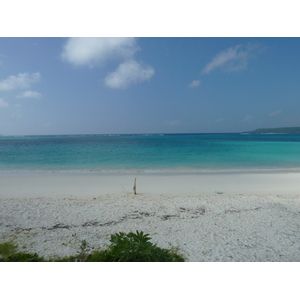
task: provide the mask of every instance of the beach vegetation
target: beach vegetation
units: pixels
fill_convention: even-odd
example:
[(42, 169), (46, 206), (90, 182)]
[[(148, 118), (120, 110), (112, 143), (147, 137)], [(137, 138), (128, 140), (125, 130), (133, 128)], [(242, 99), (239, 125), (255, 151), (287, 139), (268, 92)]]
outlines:
[(30, 253), (20, 252), (16, 252), (15, 254), (8, 256), (6, 260), (3, 261), (10, 262), (41, 262), (45, 261), (44, 258), (40, 257), (37, 253)]
[(46, 261), (36, 253), (34, 253), (17, 252), (18, 247), (11, 242), (5, 242), (0, 244), (0, 262), (39, 262)]
[(48, 261), (57, 262), (184, 262), (185, 260), (183, 256), (179, 252), (178, 248), (165, 249), (157, 246), (157, 244), (150, 242), (151, 238), (143, 232), (136, 231), (135, 233), (131, 232), (127, 233), (121, 232), (111, 235), (110, 240), (110, 244), (105, 247), (105, 249), (95, 250), (91, 253), (88, 244), (86, 240), (82, 240), (78, 254), (67, 257), (50, 260), (46, 260), (38, 255), (37, 253), (31, 253), (17, 252), (17, 246), (10, 242), (0, 244), (0, 262), (44, 262)]
[(5, 259), (6, 258), (12, 254), (14, 254), (16, 252), (17, 246), (15, 245), (11, 242), (5, 242), (0, 244), (0, 253), (1, 259)]
[(136, 233), (131, 232), (127, 233), (121, 232), (111, 235), (110, 241), (111, 243), (107, 249), (99, 251), (95, 251), (88, 257), (87, 261), (94, 262), (92, 261), (115, 262), (183, 262), (184, 258), (180, 255), (179, 255), (175, 249), (170, 250), (161, 248), (151, 242), (150, 243), (150, 239), (149, 234), (145, 234), (142, 232), (136, 231)]
[(53, 261), (60, 262), (83, 262), (87, 261), (88, 256), (89, 256), (88, 252), (89, 252), (88, 244), (86, 240), (82, 240), (81, 242), (80, 249), (77, 255), (73, 255), (68, 257), (61, 258)]

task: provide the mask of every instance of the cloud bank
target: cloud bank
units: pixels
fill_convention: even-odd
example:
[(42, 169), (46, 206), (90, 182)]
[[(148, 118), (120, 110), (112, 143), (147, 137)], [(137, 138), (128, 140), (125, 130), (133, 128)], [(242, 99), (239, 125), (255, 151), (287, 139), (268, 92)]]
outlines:
[(253, 117), (250, 115), (246, 116), (243, 120), (243, 122), (252, 122), (253, 121)]
[(134, 58), (135, 53), (139, 50), (136, 38), (127, 37), (119, 38), (105, 38), (96, 37), (92, 38), (69, 38), (63, 47), (63, 51), (61, 55), (62, 59), (75, 66), (86, 66), (91, 68), (96, 67), (102, 67), (110, 61), (117, 61), (121, 62), (115, 71), (111, 72), (104, 80), (106, 86), (117, 89), (123, 89), (128, 87), (129, 85), (148, 80), (154, 75), (154, 70), (152, 67), (148, 66), (142, 62), (137, 62)]
[(105, 83), (108, 87), (112, 88), (123, 89), (128, 87), (129, 85), (148, 80), (154, 75), (154, 69), (151, 67), (143, 64), (138, 63), (134, 60), (128, 60), (118, 66), (116, 70), (108, 75), (105, 79)]
[(258, 46), (250, 43), (245, 46), (241, 45), (238, 45), (234, 47), (229, 48), (219, 53), (214, 57), (210, 63), (208, 63), (202, 71), (202, 74), (208, 74), (214, 70), (219, 68), (227, 72), (237, 72), (246, 69), (248, 64), (249, 59), (252, 55), (258, 48)]
[(274, 111), (269, 114), (270, 118), (271, 117), (275, 116), (281, 113), (281, 110), (277, 110), (279, 111)]
[(124, 60), (131, 59), (137, 50), (138, 50), (136, 38), (103, 38), (99, 37), (87, 38), (89, 37), (83, 38), (69, 38), (66, 43), (63, 47), (63, 51), (61, 55), (63, 59), (72, 64), (78, 66), (87, 66), (91, 67), (100, 66), (104, 65), (107, 61), (112, 60)]
[(33, 98), (37, 99), (42, 97), (43, 96), (39, 93), (35, 91), (34, 91), (29, 90), (25, 91), (16, 97), (19, 98)]
[(179, 120), (166, 120), (165, 123), (169, 126), (178, 126), (182, 124), (183, 123)]
[(20, 73), (16, 76), (10, 76), (4, 80), (0, 81), (0, 90), (6, 91), (20, 89), (27, 89), (31, 87), (31, 84), (36, 83), (40, 81), (41, 76), (39, 72), (38, 72), (31, 74), (31, 75), (27, 73)]
[(215, 123), (219, 123), (224, 121), (224, 119), (222, 118), (218, 118), (220, 119), (216, 119), (215, 122)]
[(201, 83), (201, 81), (199, 80), (193, 80), (188, 86), (189, 88), (194, 87), (196, 87), (200, 85)]
[(8, 103), (3, 100), (5, 99), (0, 98), (0, 108), (7, 107), (8, 107)]

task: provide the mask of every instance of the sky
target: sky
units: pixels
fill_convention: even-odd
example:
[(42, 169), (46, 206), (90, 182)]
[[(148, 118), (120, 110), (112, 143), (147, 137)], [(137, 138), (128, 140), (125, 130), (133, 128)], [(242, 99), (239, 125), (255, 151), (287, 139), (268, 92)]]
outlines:
[(300, 38), (294, 37), (155, 37), (90, 37), (0, 37), (0, 134), (5, 135), (107, 134), (154, 133), (204, 133), (241, 132), (260, 128), (300, 126)]

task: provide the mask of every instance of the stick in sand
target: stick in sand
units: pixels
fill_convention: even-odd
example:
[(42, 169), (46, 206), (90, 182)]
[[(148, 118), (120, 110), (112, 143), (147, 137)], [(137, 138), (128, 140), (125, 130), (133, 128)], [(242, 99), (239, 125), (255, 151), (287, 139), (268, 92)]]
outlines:
[(134, 193), (135, 196), (136, 194), (136, 179), (135, 177), (133, 189)]

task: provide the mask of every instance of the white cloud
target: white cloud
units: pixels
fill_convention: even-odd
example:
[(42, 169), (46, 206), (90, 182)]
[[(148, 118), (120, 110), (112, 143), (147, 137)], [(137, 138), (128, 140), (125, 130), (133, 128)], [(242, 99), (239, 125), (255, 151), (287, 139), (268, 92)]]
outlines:
[(245, 122), (252, 122), (253, 118), (251, 115), (246, 116), (243, 120)]
[(63, 51), (61, 55), (62, 59), (76, 66), (101, 67), (110, 61), (117, 61), (121, 62), (115, 71), (109, 74), (104, 80), (106, 87), (124, 89), (130, 85), (150, 79), (154, 74), (154, 69), (150, 66), (148, 66), (143, 63), (138, 63), (134, 58), (135, 53), (139, 50), (137, 43), (137, 39), (132, 37), (112, 38), (107, 37), (105, 38), (69, 38), (63, 48)]
[(215, 123), (223, 122), (225, 120), (222, 118), (218, 118), (220, 119), (215, 120)]
[(31, 75), (27, 73), (20, 73), (16, 76), (10, 76), (4, 80), (0, 81), (0, 90), (11, 90), (22, 89), (26, 89), (30, 88), (31, 84), (38, 82), (40, 80), (41, 76), (39, 72), (38, 72), (31, 74)]
[(121, 89), (127, 88), (129, 85), (148, 80), (154, 75), (154, 69), (151, 67), (141, 63), (139, 63), (134, 60), (128, 60), (121, 64), (120, 64), (116, 70), (108, 75), (105, 79), (105, 83), (108, 87), (112, 88)]
[(3, 100), (5, 99), (0, 98), (0, 108), (3, 107), (8, 107), (8, 103)]
[(115, 37), (111, 38), (107, 37), (91, 37), (93, 38), (85, 37), (75, 37), (73, 38), (69, 38), (63, 47), (63, 51), (61, 55), (62, 59), (76, 66), (87, 66), (91, 67), (104, 65), (107, 61), (114, 60), (127, 60), (133, 58), (134, 54), (138, 50), (136, 38), (128, 37), (117, 38)]
[(269, 114), (270, 116), (271, 117), (272, 117), (281, 113), (281, 110), (277, 110), (279, 111), (274, 111)]
[(194, 87), (196, 87), (200, 85), (201, 83), (201, 81), (199, 80), (193, 80), (188, 86), (189, 88)]
[(179, 120), (169, 120), (165, 121), (166, 124), (170, 126), (177, 126), (181, 124), (182, 122)]
[(202, 71), (202, 74), (207, 74), (214, 70), (214, 69), (221, 68), (225, 71), (230, 72), (235, 72), (243, 70), (247, 68), (249, 58), (250, 58), (253, 53), (259, 46), (252, 44), (248, 43), (246, 46), (240, 45), (226, 49), (215, 56), (210, 63), (208, 63)]
[(34, 91), (29, 90), (25, 91), (16, 97), (19, 98), (41, 98), (42, 96), (41, 94), (35, 91)]

